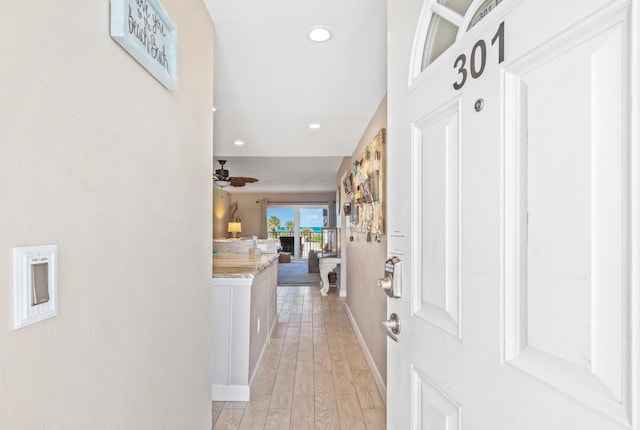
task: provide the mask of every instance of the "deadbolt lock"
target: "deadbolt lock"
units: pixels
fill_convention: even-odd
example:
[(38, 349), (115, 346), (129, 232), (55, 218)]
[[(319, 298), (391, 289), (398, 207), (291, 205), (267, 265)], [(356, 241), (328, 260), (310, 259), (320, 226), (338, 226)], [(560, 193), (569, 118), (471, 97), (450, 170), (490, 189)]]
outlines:
[(394, 298), (400, 298), (402, 295), (402, 270), (401, 272), (402, 262), (398, 257), (394, 256), (385, 261), (385, 272), (384, 277), (378, 279), (378, 286), (384, 290), (389, 297)]

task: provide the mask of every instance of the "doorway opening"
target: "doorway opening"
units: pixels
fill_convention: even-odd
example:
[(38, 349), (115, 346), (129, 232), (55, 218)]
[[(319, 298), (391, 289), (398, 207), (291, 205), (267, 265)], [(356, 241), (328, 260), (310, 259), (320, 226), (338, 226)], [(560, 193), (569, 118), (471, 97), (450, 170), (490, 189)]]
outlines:
[(322, 244), (322, 228), (328, 226), (328, 206), (320, 204), (299, 204), (295, 205), (277, 204), (271, 204), (267, 207), (266, 216), (268, 239), (276, 239), (281, 241), (282, 250), (290, 253), (294, 259), (308, 259), (310, 251), (320, 252)]

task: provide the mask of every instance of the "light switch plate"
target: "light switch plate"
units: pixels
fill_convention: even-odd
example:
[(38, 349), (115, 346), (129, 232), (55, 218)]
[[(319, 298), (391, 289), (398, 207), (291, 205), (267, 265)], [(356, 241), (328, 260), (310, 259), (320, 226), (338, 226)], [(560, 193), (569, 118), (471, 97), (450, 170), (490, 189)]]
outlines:
[(13, 311), (14, 329), (18, 329), (57, 315), (57, 245), (50, 245), (19, 247), (13, 248)]

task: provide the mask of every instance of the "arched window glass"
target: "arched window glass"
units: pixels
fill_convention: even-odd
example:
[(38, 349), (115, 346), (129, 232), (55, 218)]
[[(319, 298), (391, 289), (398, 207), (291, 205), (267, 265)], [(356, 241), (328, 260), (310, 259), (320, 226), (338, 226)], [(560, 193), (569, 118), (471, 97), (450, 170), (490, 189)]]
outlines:
[(469, 25), (467, 31), (470, 29), (486, 16), (489, 13), (499, 4), (503, 1), (501, 0), (485, 0), (476, 11), (472, 17)]
[(439, 0), (438, 3), (452, 10), (461, 16), (464, 16), (469, 8), (473, 1), (474, 0)]
[[(502, 0), (455, 0), (427, 0), (429, 3), (420, 25), (424, 25), (428, 19), (428, 28), (426, 32), (418, 28), (419, 34), (426, 34), (421, 52), (420, 72), (424, 70), (432, 63), (464, 33), (473, 27), (492, 11)], [(461, 28), (465, 22), (469, 22), (466, 28)], [(471, 14), (471, 18), (467, 17)]]
[(450, 46), (455, 42), (458, 31), (458, 27), (438, 15), (434, 13), (431, 18), (423, 52), (422, 69), (423, 70), (445, 51)]

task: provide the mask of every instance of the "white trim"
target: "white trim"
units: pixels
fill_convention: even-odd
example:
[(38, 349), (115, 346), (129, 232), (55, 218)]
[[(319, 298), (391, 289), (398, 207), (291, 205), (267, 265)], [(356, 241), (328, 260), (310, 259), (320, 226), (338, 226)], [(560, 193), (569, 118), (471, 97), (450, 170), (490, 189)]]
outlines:
[(630, 412), (634, 430), (640, 430), (640, 306), (640, 184), (640, 124), (632, 119), (640, 115), (640, 53), (640, 5), (637, 1), (633, 1), (630, 6), (631, 14), (630, 47), (631, 53), (629, 66), (630, 94), (630, 111), (629, 120), (630, 144), (629, 165), (631, 178), (629, 194), (631, 211), (630, 228), (630, 310), (632, 318), (630, 330), (632, 334), (630, 345), (631, 363), (631, 389)]
[(453, 10), (436, 2), (431, 4), (431, 8), (434, 13), (457, 27), (460, 28), (461, 25), (465, 18)]
[[(233, 322), (234, 316), (234, 293), (233, 288), (229, 288), (228, 303), (228, 319), (227, 323), (228, 331), (228, 339), (229, 339), (227, 351), (227, 358), (226, 362), (227, 368), (227, 377), (225, 382), (230, 383), (232, 379), (232, 375), (234, 344), (234, 326)], [(250, 350), (250, 346), (247, 351)], [(249, 337), (250, 340), (250, 334)]]
[(212, 401), (250, 401), (250, 385), (232, 385), (212, 384), (212, 388), (211, 395)]
[(422, 423), (422, 404), (426, 403), (430, 404), (432, 408), (440, 414), (440, 418), (446, 423), (446, 430), (461, 430), (461, 424), (462, 406), (449, 395), (440, 387), (425, 375), (426, 374), (412, 363), (411, 370), (412, 414), (411, 421), (414, 427), (418, 423)]
[(374, 379), (379, 392), (386, 407), (387, 404), (387, 391), (386, 386), (380, 373), (361, 333), (356, 321), (351, 312), (348, 305), (345, 305), (346, 312), (363, 353)]
[[(423, 176), (422, 161), (422, 139), (423, 130), (432, 124), (455, 115), (457, 123), (456, 131), (457, 135), (455, 164), (450, 164), (457, 169), (455, 176), (455, 187), (451, 187), (451, 171), (448, 160), (445, 164), (445, 183), (447, 199), (445, 205), (446, 219), (450, 220), (450, 214), (455, 215), (455, 235), (451, 231), (451, 223), (447, 221), (446, 233), (447, 249), (455, 251), (455, 258), (448, 254), (445, 258), (445, 268), (446, 274), (445, 287), (447, 299), (447, 303), (442, 307), (426, 303), (423, 299), (421, 288), (414, 288), (411, 298), (412, 308), (410, 314), (430, 324), (462, 341), (462, 296), (461, 251), (462, 247), (461, 214), (462, 179), (461, 174), (462, 150), (461, 146), (462, 138), (462, 99), (460, 95), (456, 97), (444, 103), (430, 114), (412, 123), (411, 151), (413, 184), (411, 189), (412, 195), (411, 227), (414, 237), (422, 237), (422, 205), (423, 201), (422, 188)], [(412, 279), (419, 283), (423, 283), (422, 251), (419, 241), (412, 241), (412, 261), (418, 264), (413, 264)], [(447, 160), (452, 159), (450, 152), (446, 152)], [(453, 189), (455, 193), (455, 200), (450, 199)], [(450, 288), (451, 284), (455, 284), (452, 292)], [(451, 149), (446, 141), (447, 151)], [(451, 236), (455, 236), (455, 240), (450, 240)], [(455, 206), (452, 211), (452, 201)]]
[(408, 68), (409, 72), (408, 81), (407, 81), (409, 90), (413, 87), (416, 80), (423, 74), (424, 70), (422, 70), (422, 60), (424, 53), (424, 46), (431, 18), (433, 12), (429, 5), (429, 1), (426, 0), (423, 5), (416, 27), (412, 44), (411, 51), (410, 63)]

